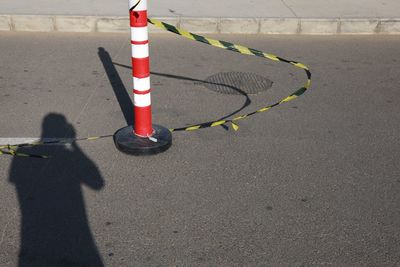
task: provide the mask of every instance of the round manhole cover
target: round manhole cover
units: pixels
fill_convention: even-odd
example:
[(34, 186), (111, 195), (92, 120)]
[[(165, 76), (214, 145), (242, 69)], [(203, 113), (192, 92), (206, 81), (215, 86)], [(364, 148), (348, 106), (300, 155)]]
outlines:
[(211, 76), (207, 78), (203, 84), (209, 89), (219, 93), (226, 94), (234, 94), (238, 95), (249, 94), (256, 94), (260, 92), (266, 91), (272, 87), (273, 82), (270, 80), (264, 77), (254, 73), (236, 72), (223, 72)]

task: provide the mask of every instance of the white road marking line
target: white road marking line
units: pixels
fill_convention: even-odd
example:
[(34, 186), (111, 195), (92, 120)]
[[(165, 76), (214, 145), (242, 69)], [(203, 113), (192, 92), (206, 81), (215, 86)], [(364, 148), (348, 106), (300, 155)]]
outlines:
[[(0, 138), (0, 146), (3, 145), (13, 145), (29, 143), (34, 143), (39, 141), (44, 142), (51, 142), (53, 141), (62, 139), (63, 141), (65, 140), (68, 144), (68, 142), (72, 142), (75, 139), (69, 138), (65, 138), (67, 139), (61, 138), (43, 138), (25, 137), (8, 137), (4, 138)], [(54, 145), (65, 145), (62, 143), (58, 143), (56, 144), (51, 144)]]

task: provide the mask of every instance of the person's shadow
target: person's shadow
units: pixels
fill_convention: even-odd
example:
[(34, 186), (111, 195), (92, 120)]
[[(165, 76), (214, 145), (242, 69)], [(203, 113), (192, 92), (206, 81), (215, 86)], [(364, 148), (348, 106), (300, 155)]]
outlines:
[[(22, 152), (36, 154), (51, 154), (51, 159), (42, 159), (15, 157), (10, 168), (9, 181), (15, 185), (21, 212), (21, 223), (19, 261), (19, 266), (104, 266), (89, 227), (81, 185), (81, 183), (95, 190), (99, 190), (104, 186), (104, 182), (99, 171), (95, 165), (82, 151), (77, 144), (66, 146), (53, 145), (18, 149)], [(75, 131), (63, 115), (52, 113), (44, 118), (42, 126), (42, 139), (50, 137), (75, 138)]]

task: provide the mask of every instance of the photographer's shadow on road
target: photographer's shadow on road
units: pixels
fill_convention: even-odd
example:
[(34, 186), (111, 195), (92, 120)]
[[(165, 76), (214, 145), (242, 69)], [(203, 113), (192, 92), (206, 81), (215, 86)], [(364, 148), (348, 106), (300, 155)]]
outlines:
[[(9, 174), (9, 181), (15, 185), (20, 207), (21, 221), (19, 261), (19, 266), (104, 266), (89, 227), (81, 185), (83, 184), (94, 190), (101, 190), (104, 185), (104, 181), (99, 171), (95, 165), (82, 151), (77, 144), (66, 146), (39, 146), (21, 150), (25, 152), (37, 154), (51, 154), (51, 160), (14, 157)], [(42, 138), (53, 137), (76, 138), (75, 130), (62, 114), (51, 113), (44, 118), (42, 126)]]

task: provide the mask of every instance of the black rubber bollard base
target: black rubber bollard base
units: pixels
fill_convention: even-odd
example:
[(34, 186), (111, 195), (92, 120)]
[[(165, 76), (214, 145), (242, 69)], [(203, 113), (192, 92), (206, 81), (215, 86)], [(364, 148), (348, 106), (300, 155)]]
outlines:
[(138, 136), (133, 133), (133, 126), (128, 126), (121, 129), (116, 132), (113, 137), (114, 138), (114, 142), (118, 150), (125, 153), (138, 156), (145, 155), (152, 155), (160, 153), (165, 151), (171, 146), (172, 142), (172, 135), (170, 131), (166, 128), (158, 125), (153, 125), (154, 134), (150, 138), (146, 138)]

